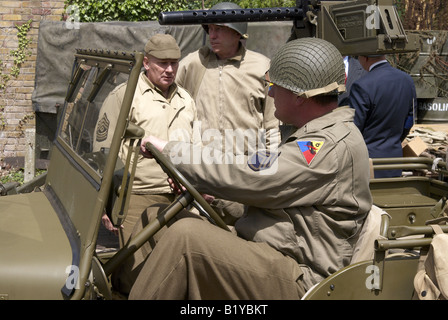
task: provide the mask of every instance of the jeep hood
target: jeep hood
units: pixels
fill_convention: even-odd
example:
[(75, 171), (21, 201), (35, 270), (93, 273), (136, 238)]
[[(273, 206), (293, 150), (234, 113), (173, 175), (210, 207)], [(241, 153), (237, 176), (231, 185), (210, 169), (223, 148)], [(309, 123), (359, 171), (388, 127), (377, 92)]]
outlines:
[(5, 299), (61, 299), (65, 297), (61, 290), (65, 287), (68, 274), (73, 263), (73, 257), (71, 245), (60, 219), (43, 191), (4, 197), (0, 197), (0, 251), (0, 298)]

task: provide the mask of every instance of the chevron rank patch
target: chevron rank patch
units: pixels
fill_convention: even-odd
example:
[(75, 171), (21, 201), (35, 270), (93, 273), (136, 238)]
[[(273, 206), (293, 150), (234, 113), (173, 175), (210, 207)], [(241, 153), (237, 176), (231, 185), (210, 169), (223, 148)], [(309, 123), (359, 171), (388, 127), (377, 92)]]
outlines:
[(271, 152), (268, 150), (260, 150), (256, 152), (255, 152), (248, 161), (248, 166), (254, 171), (259, 171), (270, 168), (272, 165), (276, 160), (280, 154), (281, 153), (275, 152)]
[(323, 145), (325, 143), (322, 141), (297, 141), (299, 148), (308, 164), (310, 164)]
[(106, 113), (104, 113), (102, 118), (99, 120), (97, 128), (96, 136), (96, 140), (99, 142), (105, 141), (107, 139), (110, 122), (107, 117)]

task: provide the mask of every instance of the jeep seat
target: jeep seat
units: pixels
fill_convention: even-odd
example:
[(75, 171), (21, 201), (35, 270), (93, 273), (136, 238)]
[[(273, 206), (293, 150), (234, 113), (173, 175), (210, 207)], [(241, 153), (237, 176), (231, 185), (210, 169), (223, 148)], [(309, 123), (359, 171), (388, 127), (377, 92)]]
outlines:
[(375, 240), (385, 238), (390, 217), (385, 211), (378, 207), (373, 206), (363, 226), (357, 243), (354, 250), (354, 254), (350, 265), (338, 271), (314, 286), (309, 290), (303, 298), (305, 300), (321, 300), (325, 299), (338, 300), (344, 300), (399, 299), (411, 299), (413, 292), (413, 279), (417, 268), (418, 260), (418, 256), (401, 255), (388, 257), (381, 263), (375, 260)]

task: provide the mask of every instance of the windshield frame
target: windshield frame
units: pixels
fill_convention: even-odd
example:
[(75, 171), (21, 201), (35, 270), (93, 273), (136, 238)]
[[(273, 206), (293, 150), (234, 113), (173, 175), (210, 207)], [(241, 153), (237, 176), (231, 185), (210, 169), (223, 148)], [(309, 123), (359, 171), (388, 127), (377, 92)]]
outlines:
[[(122, 109), (130, 110), (130, 106), (132, 101), (140, 68), (136, 69), (136, 64), (141, 66), (142, 54), (138, 53), (115, 52), (111, 53), (102, 51), (82, 50), (78, 49), (75, 58), (71, 80), (68, 89), (63, 109), (59, 118), (58, 128), (54, 143), (54, 146), (59, 149), (72, 164), (99, 190), (103, 178), (105, 166), (100, 170), (93, 168), (92, 163), (87, 160), (79, 150), (79, 143), (72, 145), (64, 138), (64, 127), (66, 127), (67, 117), (70, 112), (69, 108), (74, 108), (76, 105), (76, 98), (86, 74), (88, 68), (99, 70), (94, 79), (90, 89), (83, 97), (87, 96), (89, 103), (94, 101), (98, 93), (102, 88), (108, 76), (118, 74), (126, 74), (127, 80), (120, 82), (132, 82), (132, 86), (128, 83), (122, 105)], [(110, 143), (116, 146), (110, 146), (110, 150), (114, 149), (114, 157), (116, 158), (120, 142), (116, 142), (114, 137)], [(122, 138), (126, 129), (127, 125), (117, 125), (115, 134), (119, 134)], [(85, 125), (85, 116), (88, 116), (88, 106), (81, 124), (81, 131)], [(136, 55), (139, 57), (135, 62)], [(105, 163), (110, 160), (106, 158)], [(131, 74), (134, 74), (131, 81)]]

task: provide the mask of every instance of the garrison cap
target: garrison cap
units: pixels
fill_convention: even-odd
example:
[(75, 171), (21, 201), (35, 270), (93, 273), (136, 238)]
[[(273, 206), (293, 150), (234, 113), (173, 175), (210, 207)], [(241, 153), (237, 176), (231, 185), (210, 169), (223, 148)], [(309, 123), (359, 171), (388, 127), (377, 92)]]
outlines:
[(148, 41), (145, 46), (145, 53), (149, 55), (153, 56), (159, 59), (180, 59), (181, 55), (180, 49), (175, 39), (171, 35), (167, 34), (156, 34), (151, 37)]

